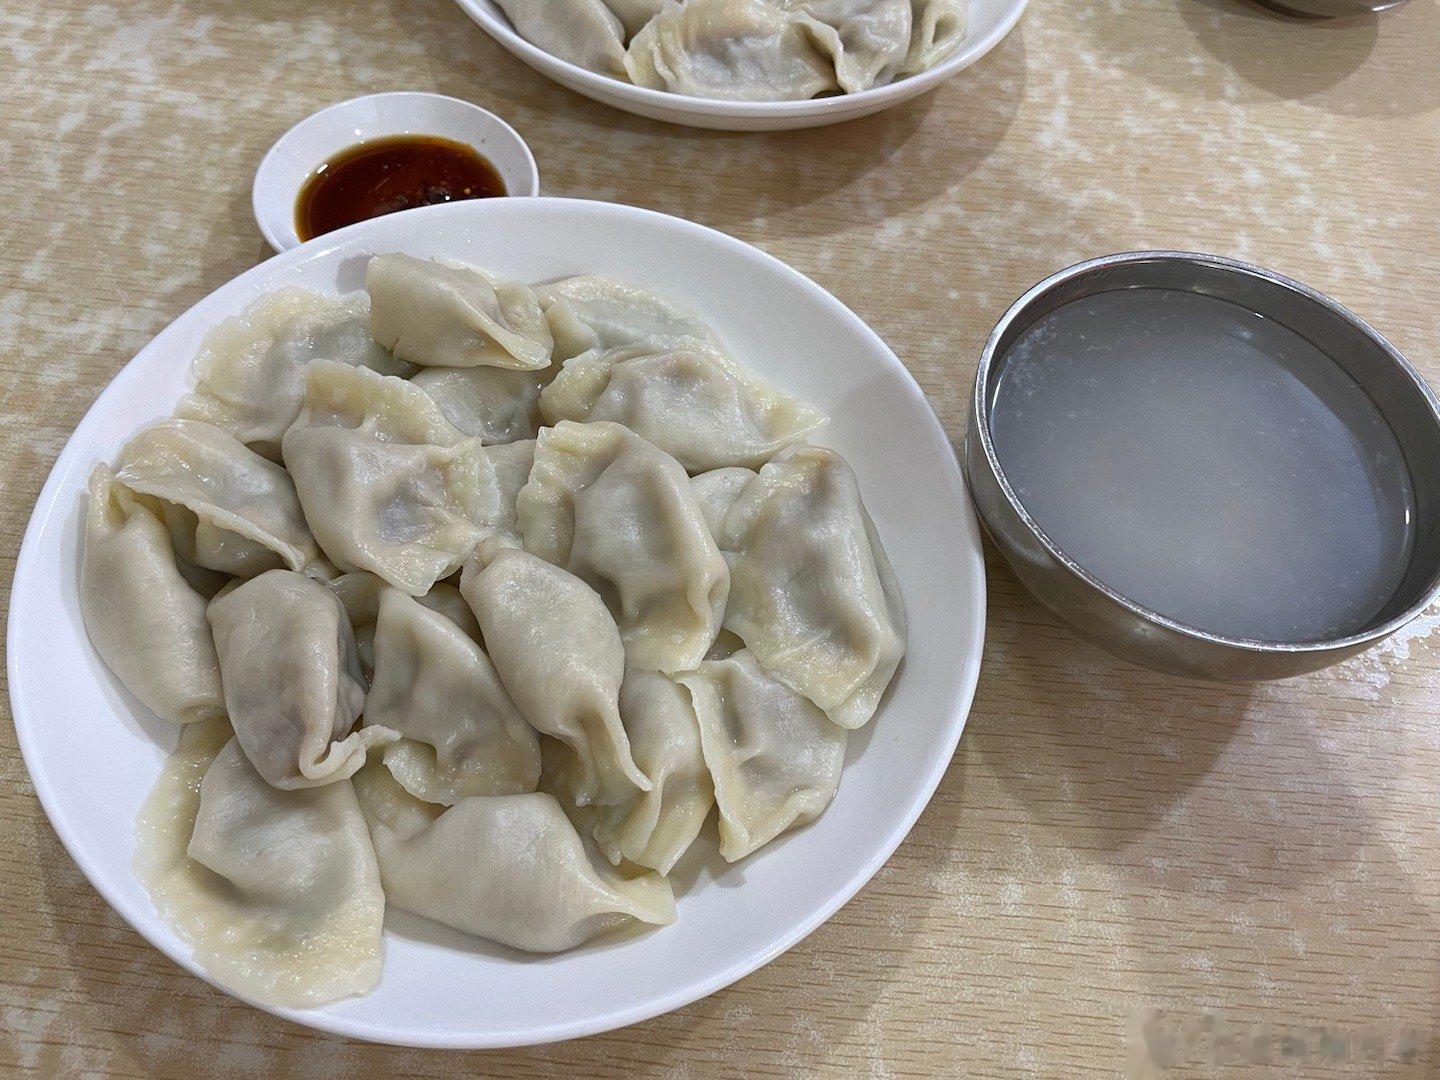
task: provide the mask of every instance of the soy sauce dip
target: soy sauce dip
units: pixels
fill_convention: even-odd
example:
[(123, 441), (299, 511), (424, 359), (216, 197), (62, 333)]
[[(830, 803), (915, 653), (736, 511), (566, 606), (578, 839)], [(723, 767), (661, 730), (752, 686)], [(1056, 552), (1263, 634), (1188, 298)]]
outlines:
[(507, 195), (506, 187), (495, 167), (472, 147), (452, 139), (430, 135), (397, 135), (369, 140), (340, 152), (318, 167), (301, 188), (295, 207), (295, 228), (302, 242), (360, 221), (411, 208), (446, 202)]

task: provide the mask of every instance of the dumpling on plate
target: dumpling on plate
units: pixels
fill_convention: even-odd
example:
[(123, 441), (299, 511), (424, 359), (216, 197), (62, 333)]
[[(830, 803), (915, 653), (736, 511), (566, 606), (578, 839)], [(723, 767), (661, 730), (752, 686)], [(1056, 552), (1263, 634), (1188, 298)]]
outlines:
[(906, 58), (911, 42), (913, 0), (774, 0), (780, 8), (807, 16), (816, 41), (831, 58), (837, 81), (846, 93), (855, 93), (893, 81)]
[(817, 704), (842, 728), (859, 728), (871, 718), (905, 651), (905, 614), (897, 584), (877, 534), (863, 506), (853, 471), (838, 453), (825, 447), (795, 446), (761, 469), (727, 513), (717, 540), (730, 557), (732, 587), (723, 624), (744, 641), (764, 669)]
[(307, 369), (306, 405), (282, 442), (283, 455), (310, 526), (325, 553), (343, 571), (367, 570), (413, 596), (421, 596), (463, 564), (480, 540), (493, 531), (501, 507), (494, 469), (480, 440), (461, 436), (424, 392), (402, 380), (319, 361)]
[(606, 0), (496, 0), (517, 33), (528, 41), (556, 57), (583, 68), (616, 78), (624, 79), (624, 44), (628, 35), (621, 19)]
[(396, 731), (403, 739), (385, 749), (384, 762), (399, 782), (416, 798), (451, 806), (467, 795), (501, 795), (535, 791), (540, 772), (540, 753), (536, 735), (505, 691), (488, 656), (476, 641), (448, 617), (397, 590), (386, 587), (380, 599), (374, 635), (374, 675), (365, 706), (365, 723)]
[[(367, 572), (359, 571), (341, 575), (325, 583), (340, 599), (349, 617), (362, 669), (368, 673), (374, 671), (374, 640), (381, 596), (390, 587), (381, 579)], [(447, 582), (439, 582), (417, 599), (419, 603), (447, 617), (475, 641), (481, 640), (478, 622), (456, 586)]]
[(276, 788), (293, 789), (329, 784), (350, 777), (364, 764), (368, 748), (396, 740), (395, 733), (377, 725), (350, 733), (363, 708), (366, 692), (348, 617), (336, 594), (311, 578), (286, 570), (272, 570), (219, 595), (210, 603), (207, 614), (214, 636), (226, 706), (237, 740), (260, 775)]
[(703, 662), (697, 671), (677, 677), (691, 693), (705, 760), (713, 778), (723, 858), (733, 862), (741, 859), (783, 833), (817, 818), (833, 799), (842, 773), (848, 732), (830, 721), (815, 705), (765, 673), (748, 650), (741, 650), (725, 660)]
[(445, 810), (413, 799), (382, 769), (372, 766), (356, 777), (356, 786), (370, 826), (387, 901), (399, 907), (486, 939), (531, 952), (558, 952), (631, 924), (665, 925), (675, 920), (674, 894), (667, 879), (653, 872), (627, 879), (589, 850), (555, 799), (546, 793), (467, 797)]
[(584, 275), (567, 278), (537, 288), (537, 296), (547, 317), (555, 342), (554, 358), (557, 364), (586, 352), (639, 348), (654, 351), (685, 345), (720, 348), (720, 341), (707, 323), (698, 316), (662, 296), (597, 275)]
[(729, 573), (692, 492), (688, 476), (675, 459), (630, 430), (613, 423), (562, 423), (539, 433), (531, 476), (516, 500), (517, 519), (526, 550), (573, 572), (601, 593), (615, 614), (630, 665), (670, 673), (694, 668), (717, 634), (729, 589)]
[(691, 478), (691, 489), (701, 509), (705, 521), (713, 536), (718, 536), (725, 517), (744, 489), (757, 474), (751, 469), (739, 467), (726, 467), (699, 473)]
[(80, 582), (80, 606), (88, 637), (107, 667), (134, 696), (163, 719), (183, 724), (225, 716), (219, 665), (206, 617), (206, 599), (191, 586), (179, 569), (164, 525), (134, 494), (117, 481), (109, 468), (100, 464), (91, 475), (85, 517)]
[(967, 23), (964, 0), (911, 0), (913, 10), (911, 39), (909, 49), (900, 69), (900, 75), (916, 74), (933, 67), (951, 55), (964, 40)]
[(299, 414), (304, 394), (304, 368), (311, 360), (322, 359), (370, 368), (386, 375), (408, 376), (415, 368), (395, 359), (370, 336), (368, 298), (362, 293), (336, 298), (293, 287), (263, 295), (240, 314), (219, 324), (207, 334), (191, 369), (196, 387), (179, 402), (176, 416), (213, 423), (269, 459), (279, 460), (280, 438)]
[(466, 435), (477, 437), (487, 444), (505, 444), (534, 437), (540, 425), (539, 399), (544, 377), (550, 369), (534, 371), (485, 366), (464, 368), (431, 367), (422, 369), (409, 381), (429, 394), (447, 419)]
[(574, 807), (574, 754), (561, 743), (546, 739), (542, 748), (547, 778), (581, 831), (591, 836), (610, 861), (618, 866), (623, 859), (667, 875), (697, 836), (714, 802), (714, 787), (701, 750), (700, 731), (688, 691), (668, 677), (632, 668), (627, 671), (620, 691), (619, 709), (635, 761), (651, 782), (651, 789), (615, 806)]
[(222, 720), (187, 727), (139, 815), (135, 869), (161, 914), (194, 949), (196, 960), (217, 982), (236, 993), (270, 1006), (307, 1007), (369, 991), (379, 980), (382, 955), (381, 934), (385, 903), (374, 849), (350, 782), (286, 792), (270, 786), (254, 770)]
[(824, 414), (750, 374), (741, 364), (717, 349), (681, 345), (664, 351), (622, 350), (583, 354), (570, 360), (541, 394), (541, 412), (551, 425), (563, 420), (620, 423), (667, 452), (692, 473), (725, 467), (758, 468), (785, 447), (802, 441), (826, 423)]
[(419, 259), (401, 254), (374, 255), (367, 264), (366, 287), (371, 299), (371, 330), (376, 340), (403, 359), (426, 366), (457, 367), (490, 366), (537, 371), (550, 366), (553, 342), (549, 326), (531, 288), (478, 268), (454, 262)]
[(571, 791), (577, 803), (617, 804), (628, 800), (638, 791), (650, 791), (651, 783), (636, 764), (617, 708), (626, 655), (614, 621), (599, 595), (576, 576), (527, 552), (512, 548), (499, 551), (487, 566), (471, 563), (462, 575), (461, 590), (478, 618), (488, 654), (507, 692), (534, 729), (563, 742), (576, 754), (576, 773)]
[(179, 553), (198, 566), (246, 578), (278, 566), (333, 577), (309, 528), (291, 477), (278, 465), (256, 453), (218, 427), (194, 420), (170, 419), (141, 430), (123, 447), (116, 463), (116, 477), (129, 488), (180, 509), (165, 511), (165, 521)]
[(636, 85), (693, 96), (736, 101), (804, 100), (839, 89), (833, 63), (816, 33), (814, 20), (760, 0), (666, 0), (660, 12), (632, 39), (625, 56), (625, 70)]

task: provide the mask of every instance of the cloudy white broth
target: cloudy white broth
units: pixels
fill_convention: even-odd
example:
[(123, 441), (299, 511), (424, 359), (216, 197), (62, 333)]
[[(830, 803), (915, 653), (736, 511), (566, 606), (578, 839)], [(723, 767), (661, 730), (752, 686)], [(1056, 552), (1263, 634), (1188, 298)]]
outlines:
[(1167, 289), (1126, 289), (1095, 294), (1059, 307), (1030, 326), (1004, 356), (991, 402), (993, 444), (1004, 476), (1040, 528), (1063, 552), (1119, 594), (1183, 624), (1226, 636), (1278, 642), (1317, 640), (1359, 630), (1381, 610), (1401, 582), (1412, 540), (1415, 497), (1397, 439), (1369, 397), (1329, 356), (1290, 329), (1224, 300)]

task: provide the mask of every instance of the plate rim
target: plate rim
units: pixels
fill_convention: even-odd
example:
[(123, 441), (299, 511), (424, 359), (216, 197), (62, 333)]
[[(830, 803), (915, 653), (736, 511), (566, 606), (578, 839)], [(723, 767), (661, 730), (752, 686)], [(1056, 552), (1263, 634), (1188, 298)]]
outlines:
[[(915, 378), (878, 334), (841, 300), (805, 274), (757, 246), (706, 225), (645, 208), (597, 200), (540, 196), (522, 200), (527, 204), (551, 204), (566, 212), (595, 212), (658, 220), (759, 259), (795, 281), (868, 341), (900, 376), (906, 394), (920, 403), (929, 435), (944, 447), (943, 468), (958, 492), (966, 535), (955, 537), (954, 550), (974, 570), (967, 622), (975, 628), (975, 646), (959, 666), (962, 687), (945, 720), (953, 730), (922, 782), (911, 789), (911, 805), (895, 828), (832, 896), (765, 948), (726, 965), (714, 973), (673, 993), (617, 1011), (602, 1011), (583, 1019), (520, 1031), (407, 1034), (405, 1030), (321, 1012), (265, 1004), (217, 983), (194, 959), (190, 945), (177, 937), (178, 947), (152, 939), (131, 912), (129, 902), (110, 887), (105, 873), (84, 857), (80, 837), (61, 810), (53, 784), (31, 735), (35, 703), (27, 700), (20, 671), (20, 652), (13, 643), (30, 637), (31, 607), (16, 602), (37, 584), (35, 563), (42, 533), (58, 510), (58, 489), (82, 450), (76, 436), (104, 409), (119, 384), (193, 312), (222, 291), (240, 291), (242, 284), (301, 262), (319, 258), (368, 229), (372, 222), (359, 222), (274, 255), (217, 286), (174, 317), (113, 375), (74, 427), (50, 469), (27, 522), (15, 566), (7, 622), (7, 690), (17, 742), (33, 788), (50, 825), (74, 864), (110, 907), (146, 944), (226, 995), (302, 1026), (363, 1041), (418, 1048), (451, 1049), (496, 1049), (545, 1044), (615, 1030), (674, 1011), (717, 992), (762, 967), (801, 942), (859, 893), (911, 832), (953, 761), (973, 703), (985, 645), (987, 586), (979, 526), (960, 462), (948, 433)], [(510, 203), (501, 199), (450, 203), (405, 212), (436, 218), (474, 214), (479, 207)]]

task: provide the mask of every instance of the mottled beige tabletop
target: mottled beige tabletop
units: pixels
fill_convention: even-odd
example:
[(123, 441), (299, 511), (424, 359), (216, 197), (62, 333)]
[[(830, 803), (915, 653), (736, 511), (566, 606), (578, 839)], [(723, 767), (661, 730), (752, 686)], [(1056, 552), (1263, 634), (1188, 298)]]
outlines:
[[(1016, 32), (978, 65), (911, 105), (837, 128), (759, 136), (692, 131), (630, 117), (561, 90), (500, 51), (447, 0), (4, 0), (0, 8), (0, 547), (6, 590), (26, 518), (53, 459), (102, 386), (152, 335), (204, 294), (269, 254), (249, 215), (250, 174), (275, 136), (317, 107), (364, 91), (430, 89), (471, 99), (508, 117), (533, 144), (547, 193), (624, 201), (688, 217), (756, 243), (815, 278), (863, 316), (908, 364), (958, 443), (979, 345), (1008, 302), (1043, 275), (1085, 257), (1135, 247), (1194, 247), (1260, 262), (1321, 288), (1368, 318), (1433, 379), (1440, 380), (1440, 8), (1422, 0), (1375, 20), (1310, 23), (1280, 20), (1241, 0), (1036, 0)], [(876, 879), (811, 938), (738, 984), (680, 1011), (609, 1035), (525, 1051), (461, 1054), (373, 1047), (315, 1033), (239, 1004), (171, 964), (111, 912), (67, 857), (34, 799), (6, 709), (0, 728), (0, 1070), (54, 1076), (639, 1075), (1034, 1076), (1416, 1076), (1440, 1073), (1440, 623), (1430, 614), (1372, 653), (1320, 675), (1245, 689), (1183, 682), (1130, 668), (1072, 636), (1032, 602), (991, 553), (988, 639), (978, 694), (960, 750), (921, 821)]]

